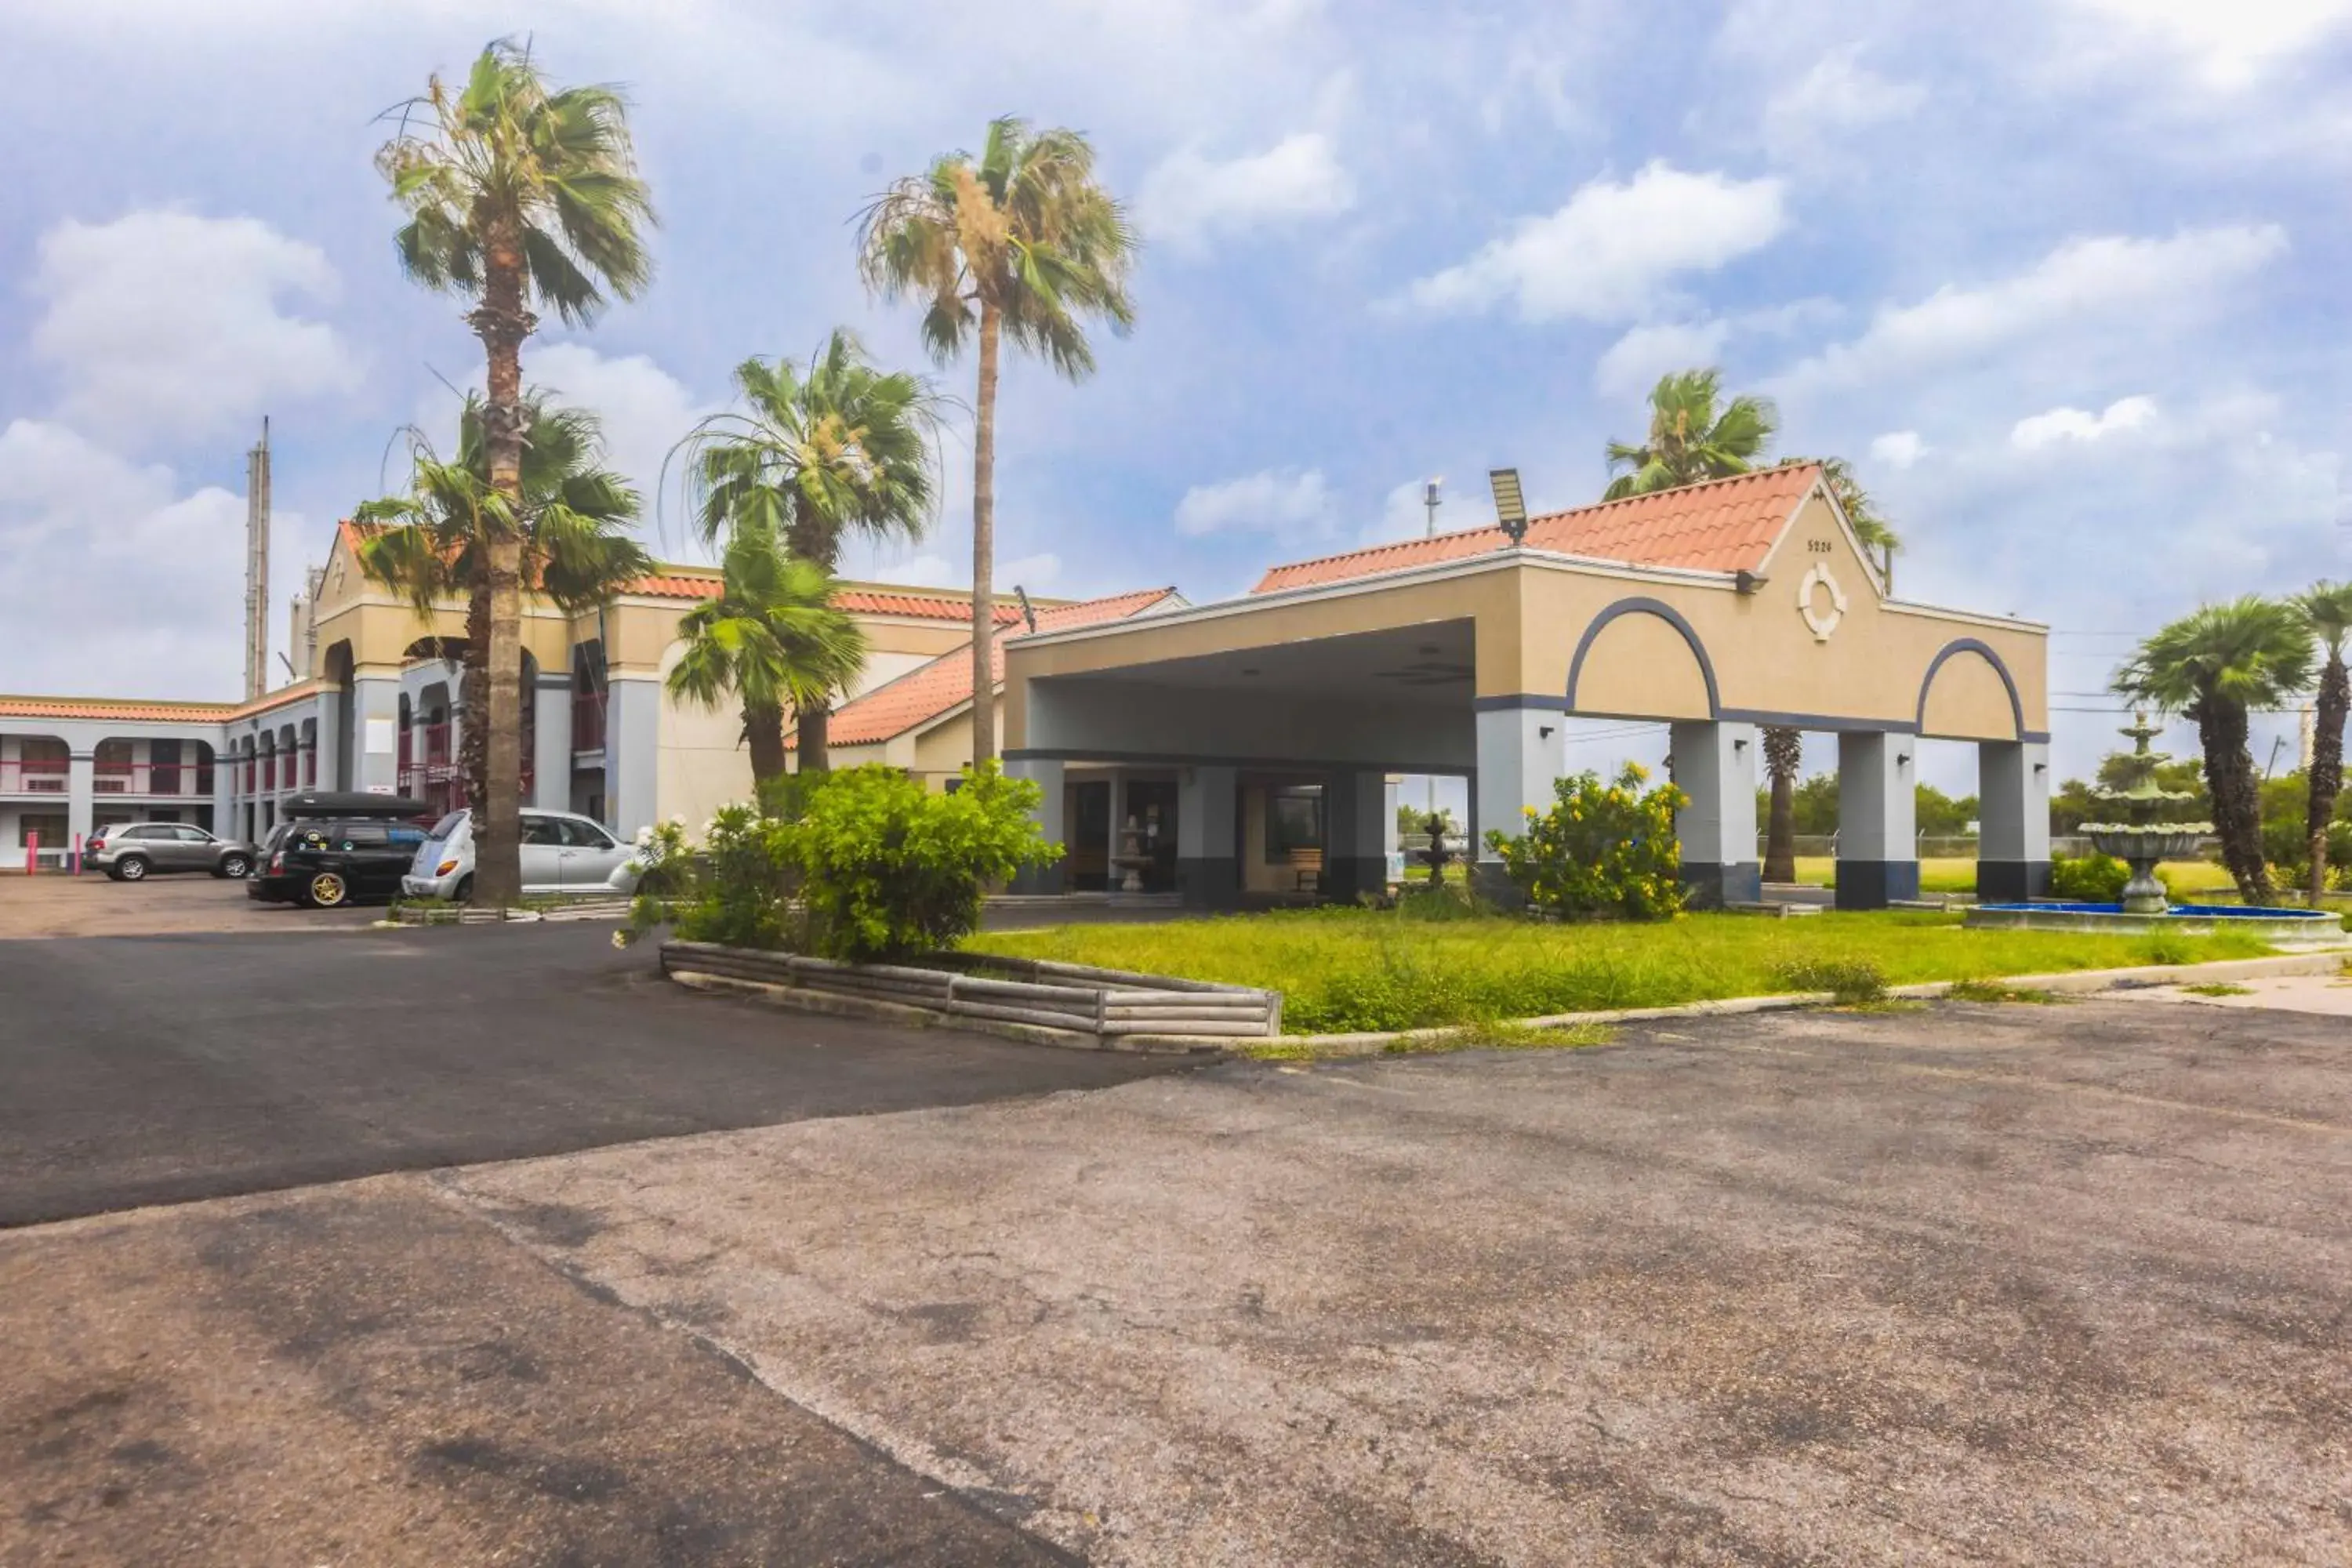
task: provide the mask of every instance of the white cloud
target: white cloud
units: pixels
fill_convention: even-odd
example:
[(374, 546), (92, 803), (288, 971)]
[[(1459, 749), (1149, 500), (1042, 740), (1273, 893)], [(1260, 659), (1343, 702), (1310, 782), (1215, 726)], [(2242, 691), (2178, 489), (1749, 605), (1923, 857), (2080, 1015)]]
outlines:
[(1861, 64), (1859, 46), (1850, 46), (1822, 57), (1805, 74), (1768, 100), (1762, 118), (1765, 144), (1780, 157), (1803, 156), (1825, 143), (1882, 123), (1908, 117), (1924, 103), (1927, 95), (1924, 84), (1893, 81)]
[(1301, 471), (1264, 471), (1218, 483), (1191, 488), (1176, 507), (1174, 520), (1179, 534), (1192, 538), (1221, 532), (1264, 532), (1288, 542), (1328, 536), (1332, 530), (1331, 498), (1319, 468)]
[(2071, 0), (2090, 23), (2106, 34), (2119, 33), (2175, 54), (2211, 86), (2223, 89), (2243, 88), (2280, 58), (2306, 51), (2352, 18), (2352, 0)]
[(2009, 436), (2011, 446), (2022, 451), (2036, 450), (2062, 441), (2097, 442), (2108, 437), (2140, 430), (2157, 419), (2158, 411), (2153, 399), (2144, 395), (2118, 399), (2096, 415), (2073, 406), (2061, 406), (2018, 421)]
[(1187, 147), (1169, 154), (1144, 180), (1138, 201), (1139, 214), (1147, 239), (1165, 238), (1185, 247), (1198, 247), (1214, 236), (1234, 234), (1346, 211), (1355, 203), (1355, 182), (1339, 162), (1329, 138), (1318, 132), (1290, 135), (1262, 153), (1217, 163)]
[[(128, 462), (59, 423), (19, 419), (0, 431), (0, 602), (8, 605), (7, 637), (0, 642), (0, 690), (217, 700), (234, 694), (241, 674), (240, 611), (245, 512), (244, 498), (213, 487), (181, 495), (169, 468)], [(299, 536), (302, 520), (281, 510), (275, 521), (281, 539)]]
[(1061, 557), (1052, 551), (1036, 553), (994, 563), (992, 575), (999, 593), (1008, 595), (1016, 584), (1034, 594), (1048, 593), (1062, 578), (1064, 564)]
[(326, 324), (289, 314), (280, 306), (287, 298), (331, 303), (339, 289), (336, 274), (319, 247), (291, 239), (254, 218), (210, 219), (180, 210), (149, 210), (95, 226), (68, 219), (41, 237), (31, 289), (44, 308), (32, 333), (33, 353), (55, 369), (61, 389), (58, 411), (68, 421), (109, 432), (122, 446), (217, 437), (254, 423), (272, 404), (346, 393), (358, 385), (361, 369), (350, 347)]
[(1714, 363), (1731, 331), (1731, 323), (1719, 318), (1706, 321), (1640, 326), (1632, 329), (1604, 352), (1595, 365), (1593, 380), (1596, 390), (1607, 397), (1622, 400), (1647, 393), (1660, 376), (1669, 372)]
[(1509, 236), (1492, 241), (1465, 261), (1412, 283), (1407, 298), (1423, 310), (1475, 313), (1509, 302), (1528, 322), (1576, 319), (1606, 322), (1640, 317), (1654, 306), (1675, 279), (1688, 273), (1711, 271), (1770, 242), (1787, 227), (1783, 183), (1774, 177), (1741, 182), (1718, 173), (1689, 174), (1658, 160), (1622, 184), (1598, 179), (1580, 188), (1566, 205), (1549, 216), (1522, 219)]
[(2172, 323), (2211, 305), (2229, 286), (2285, 253), (2288, 240), (2283, 227), (2265, 226), (2185, 229), (2167, 239), (2105, 237), (2068, 241), (2023, 274), (1975, 289), (1947, 286), (1916, 305), (1883, 308), (1860, 338), (1830, 348), (1790, 373), (1783, 384), (1861, 384), (1979, 357), (2022, 340), (2116, 321), (2139, 326), (2157, 319)]
[(1870, 443), (1869, 453), (1874, 460), (1897, 470), (1911, 468), (1927, 449), (1918, 433), (1913, 430), (1902, 430), (1877, 435)]

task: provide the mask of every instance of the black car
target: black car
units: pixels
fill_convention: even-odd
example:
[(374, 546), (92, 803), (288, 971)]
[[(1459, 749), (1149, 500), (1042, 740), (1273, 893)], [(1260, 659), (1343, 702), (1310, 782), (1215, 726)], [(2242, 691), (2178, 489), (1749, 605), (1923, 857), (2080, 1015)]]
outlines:
[(248, 897), (265, 902), (295, 902), (317, 909), (393, 898), (425, 835), (423, 827), (400, 818), (422, 813), (423, 804), (400, 797), (318, 794), (294, 797), (288, 809), (301, 814), (273, 830), (247, 887)]

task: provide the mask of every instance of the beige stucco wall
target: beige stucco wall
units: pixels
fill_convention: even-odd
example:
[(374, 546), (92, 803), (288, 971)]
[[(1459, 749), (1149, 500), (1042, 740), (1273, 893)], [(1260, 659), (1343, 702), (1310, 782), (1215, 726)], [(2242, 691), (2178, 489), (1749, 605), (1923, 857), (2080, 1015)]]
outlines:
[[(683, 817), (693, 833), (722, 805), (751, 799), (754, 792), (748, 750), (740, 743), (741, 714), (739, 703), (725, 698), (715, 707), (706, 707), (676, 697), (664, 689), (658, 712), (656, 792), (657, 814), (661, 818)], [(683, 655), (682, 644), (666, 655), (662, 673), (665, 679)]]

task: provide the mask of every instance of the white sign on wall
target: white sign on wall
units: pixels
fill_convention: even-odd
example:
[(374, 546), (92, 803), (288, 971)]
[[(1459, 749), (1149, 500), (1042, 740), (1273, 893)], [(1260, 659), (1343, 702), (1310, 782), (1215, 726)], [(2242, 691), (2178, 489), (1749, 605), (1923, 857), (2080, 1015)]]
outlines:
[(397, 721), (388, 718), (370, 718), (365, 721), (363, 751), (371, 754), (390, 754), (396, 750)]

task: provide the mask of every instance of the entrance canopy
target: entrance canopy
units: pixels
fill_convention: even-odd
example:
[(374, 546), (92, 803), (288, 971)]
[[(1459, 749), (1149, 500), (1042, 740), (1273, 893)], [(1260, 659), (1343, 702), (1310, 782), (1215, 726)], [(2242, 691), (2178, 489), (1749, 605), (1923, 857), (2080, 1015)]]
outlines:
[[(2046, 788), (2046, 627), (2021, 619), (1898, 601), (1859, 545), (1817, 466), (1804, 464), (1535, 519), (1517, 546), (1498, 530), (1473, 531), (1277, 567), (1244, 598), (1008, 640), (1004, 732), (1008, 766), (1086, 763), (1176, 767), (1469, 774), (1484, 826), (1516, 826), (1521, 806), (1547, 802), (1562, 763), (1566, 714), (1674, 722), (1678, 784), (1712, 802), (1730, 888), (1753, 883), (1753, 829), (1738, 843), (1738, 777), (1754, 773), (1754, 725), (1838, 731), (1887, 774), (1861, 792), (1880, 802), (1872, 860), (1908, 859), (1910, 736), (1933, 736), (2038, 750), (2032, 773)], [(1701, 826), (1684, 832), (1686, 865)], [(1885, 886), (1902, 897), (1899, 868)]]

